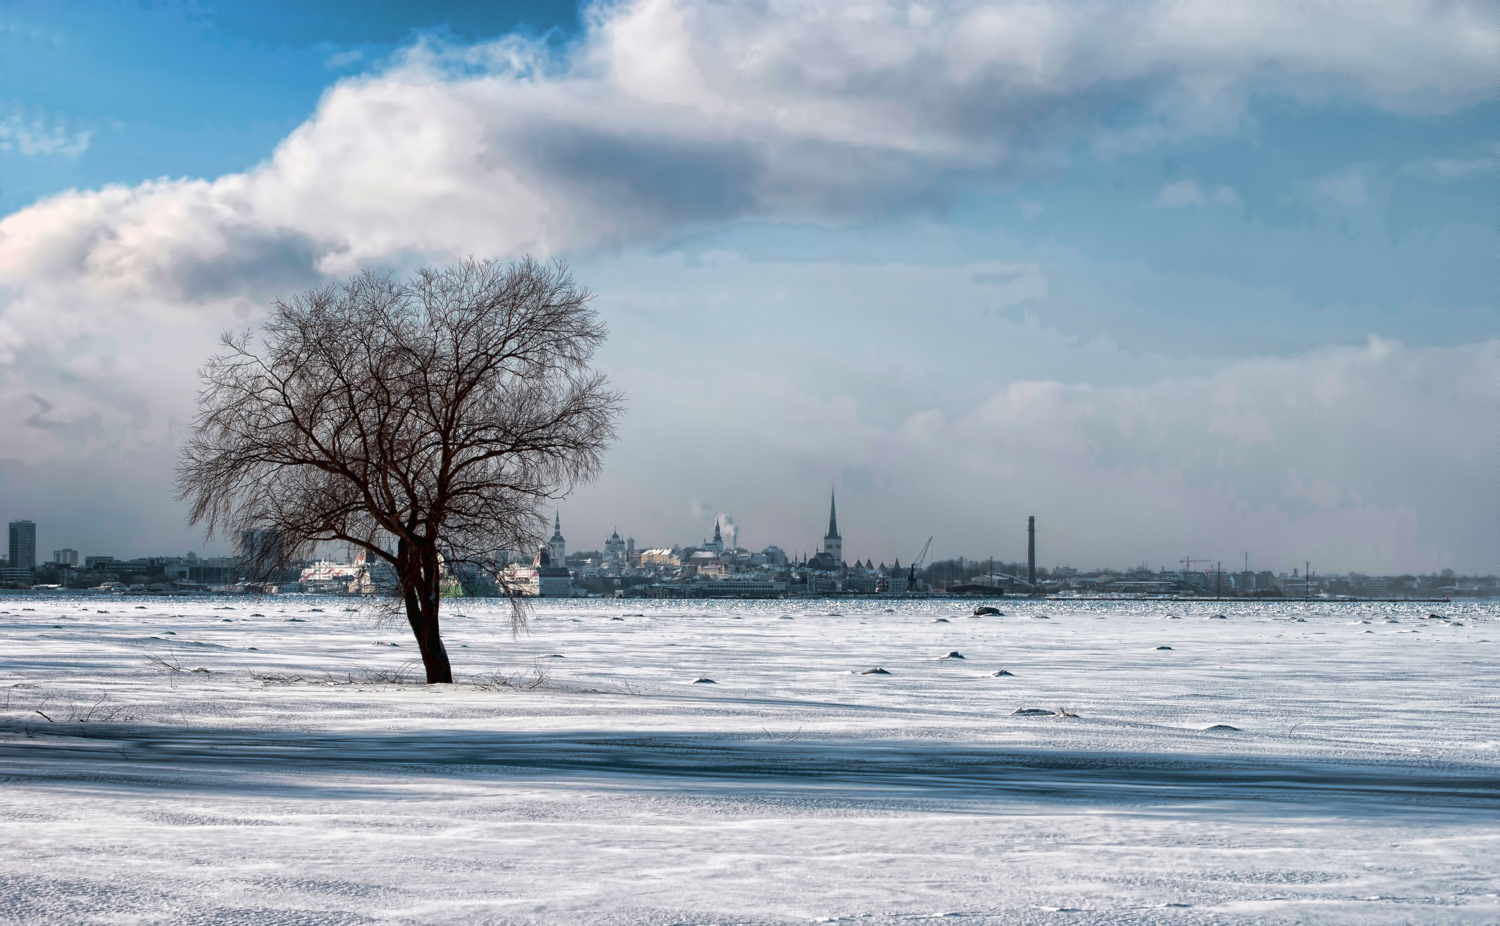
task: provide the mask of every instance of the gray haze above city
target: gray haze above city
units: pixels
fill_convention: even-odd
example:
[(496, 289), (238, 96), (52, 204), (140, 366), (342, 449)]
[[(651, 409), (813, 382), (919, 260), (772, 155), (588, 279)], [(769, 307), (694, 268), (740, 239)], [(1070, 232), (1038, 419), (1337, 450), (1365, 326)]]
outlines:
[(810, 555), (821, 549), (833, 489), (847, 559), (909, 562), (931, 535), (932, 556), (1025, 560), (1026, 517), (1038, 517), (1038, 559), (1049, 567), (1168, 567), (1188, 556), (1283, 573), (1311, 561), (1323, 572), (1492, 574), (1500, 560), (1500, 338), (1500, 69), (1500, 34), (1491, 4), (1135, 4), (1127, 16), (1090, 3), (707, 4), (651, 0), (583, 6), (522, 4), (445, 20), (412, 6), (203, 5), (196, 10), (119, 6), (65, 19), (42, 3), (0, 13), (0, 520), (34, 519), (36, 547), (125, 556), (231, 552), (234, 538), (206, 545), (171, 496), (176, 454), (195, 410), (198, 371), (224, 328), (256, 325), (273, 301), (370, 267), (404, 271), (465, 256), (565, 259), (612, 331), (598, 361), (628, 405), (601, 480), (558, 505), (572, 549), (599, 549), (616, 529), (642, 548), (699, 544), (730, 522), (740, 546)]

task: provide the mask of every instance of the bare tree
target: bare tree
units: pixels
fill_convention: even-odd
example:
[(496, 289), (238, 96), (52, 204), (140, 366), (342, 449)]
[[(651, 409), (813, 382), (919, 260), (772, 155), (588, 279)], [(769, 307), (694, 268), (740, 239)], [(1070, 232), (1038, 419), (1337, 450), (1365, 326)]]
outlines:
[[(392, 587), (417, 640), (429, 683), (452, 681), (451, 666), (439, 632), (440, 585), (445, 567), (483, 568), (499, 578), (499, 551), (536, 549), (545, 528), (544, 505), (597, 476), (622, 400), (589, 365), (607, 331), (564, 266), (526, 259), (508, 266), (470, 259), (443, 270), (422, 269), (408, 281), (366, 272), (337, 287), (309, 291), (276, 305), (256, 340), (249, 332), (224, 334), (224, 352), (205, 366), (196, 427), (177, 467), (177, 495), (191, 505), (190, 520), (219, 535), (254, 538), (254, 565), (264, 574), (325, 542), (349, 543), (394, 572)], [(525, 620), (518, 602), (513, 619)]]

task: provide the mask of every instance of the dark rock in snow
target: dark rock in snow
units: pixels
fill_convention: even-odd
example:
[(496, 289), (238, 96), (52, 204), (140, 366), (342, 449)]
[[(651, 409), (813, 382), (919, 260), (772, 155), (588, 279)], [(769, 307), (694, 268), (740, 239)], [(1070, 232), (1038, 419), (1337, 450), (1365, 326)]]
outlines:
[(882, 667), (874, 667), (868, 669), (862, 670), (857, 674), (861, 675), (891, 675), (891, 673)]
[(1013, 673), (1003, 669), (1001, 669), (991, 673), (984, 677), (1013, 677)]
[(993, 615), (994, 616), (1003, 616), (1003, 612), (992, 606), (981, 606), (975, 608), (972, 613), (975, 616)]
[(1202, 728), (1202, 732), (1242, 732), (1239, 728), (1226, 724), (1215, 724)]
[(941, 659), (963, 659), (965, 658), (959, 651), (951, 651), (940, 658)]
[(1027, 716), (1053, 716), (1054, 712), (1050, 710), (1031, 708), (1019, 708), (1012, 712), (1012, 715)]
[(1173, 647), (1166, 645), (1160, 645), (1156, 647), (1155, 646), (1155, 650), (1161, 651), (1166, 650), (1172, 650)]
[(705, 677), (699, 677), (692, 680), (691, 684), (716, 684), (715, 680)]

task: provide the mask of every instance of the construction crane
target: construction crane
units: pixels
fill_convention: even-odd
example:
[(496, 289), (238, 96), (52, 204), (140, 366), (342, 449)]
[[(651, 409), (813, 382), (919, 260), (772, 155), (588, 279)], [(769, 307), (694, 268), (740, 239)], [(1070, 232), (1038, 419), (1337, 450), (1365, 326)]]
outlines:
[(930, 549), (933, 538), (930, 535), (916, 559), (912, 561), (909, 572), (907, 584), (907, 592), (915, 592), (917, 589), (917, 572), (923, 565)]
[[(1199, 563), (1210, 564), (1212, 560), (1189, 557), (1185, 557), (1180, 561), (1184, 566), (1182, 581), (1191, 586), (1193, 585), (1188, 575), (1192, 572), (1192, 563)], [(1207, 595), (1206, 586), (1201, 590)]]

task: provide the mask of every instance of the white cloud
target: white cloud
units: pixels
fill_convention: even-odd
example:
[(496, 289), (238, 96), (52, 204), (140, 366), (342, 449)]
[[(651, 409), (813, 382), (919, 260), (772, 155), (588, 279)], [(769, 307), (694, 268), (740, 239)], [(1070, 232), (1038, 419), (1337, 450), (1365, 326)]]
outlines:
[(88, 149), (92, 134), (87, 131), (70, 131), (58, 120), (13, 111), (9, 112), (0, 111), (0, 152), (17, 152), (26, 156), (48, 155), (67, 156), (76, 156)]
[[(594, 5), (585, 13), (586, 34), (559, 59), (543, 44), (514, 37), (467, 48), (421, 43), (386, 71), (339, 82), (266, 162), (238, 174), (63, 193), (0, 220), (0, 456), (36, 464), (97, 448), (160, 441), (191, 414), (197, 368), (220, 328), (255, 319), (246, 308), (364, 266), (473, 255), (562, 254), (750, 217), (843, 221), (868, 217), (965, 171), (1021, 171), (1083, 143), (1103, 153), (1236, 126), (1251, 92), (1268, 86), (1310, 100), (1342, 95), (1407, 112), (1443, 111), (1492, 97), (1499, 30), (1485, 7), (1454, 3), (1353, 3), (1163, 2), (1128, 5), (1010, 2), (920, 6), (894, 0), (853, 9), (798, 2), (696, 4), (642, 0)], [(78, 153), (88, 137), (9, 116), (0, 122), (0, 142), (31, 153)], [(1210, 193), (1189, 182), (1162, 205), (1234, 201), (1228, 187)], [(1023, 274), (1019, 288), (1038, 286), (1038, 274)]]
[(1231, 187), (1221, 186), (1210, 195), (1206, 193), (1193, 178), (1179, 181), (1164, 184), (1152, 204), (1153, 208), (1162, 209), (1180, 208), (1210, 204), (1221, 205), (1237, 205), (1240, 201), (1238, 196)]
[[(1456, 568), (1489, 572), (1499, 551), (1489, 517), (1472, 517), (1500, 502), (1490, 471), (1500, 443), (1493, 429), (1493, 371), (1500, 362), (1500, 340), (1458, 348), (1416, 350), (1374, 340), (1363, 347), (1329, 348), (1286, 359), (1254, 358), (1225, 364), (1210, 374), (1125, 387), (1024, 379), (992, 393), (961, 412), (920, 411), (889, 427), (867, 422), (848, 398), (820, 396), (773, 372), (741, 367), (687, 383), (644, 367), (617, 372), (635, 406), (602, 483), (569, 503), (567, 518), (579, 535), (604, 537), (618, 519), (643, 543), (697, 535), (698, 524), (677, 513), (690, 498), (711, 496), (749, 535), (792, 551), (811, 548), (821, 534), (828, 484), (839, 485), (841, 525), (850, 557), (908, 558), (927, 534), (938, 534), (941, 553), (1021, 558), (1025, 516), (1039, 516), (1046, 564), (1127, 565), (1122, 556), (1168, 565), (1186, 553), (1237, 562), (1246, 550), (1261, 568), (1283, 569), (1311, 558), (1327, 571), (1365, 570), (1379, 573)], [(1415, 433), (1442, 435), (1440, 452)], [(1305, 398), (1292, 408), (1283, 401), (1289, 391)], [(735, 415), (719, 412), (733, 396)], [(709, 460), (695, 446), (715, 447)]]
[(1191, 179), (1187, 179), (1163, 185), (1152, 205), (1156, 208), (1178, 208), (1205, 204), (1207, 200), (1196, 181)]
[(1332, 200), (1346, 206), (1356, 206), (1364, 204), (1368, 199), (1368, 193), (1362, 176), (1354, 172), (1349, 172), (1322, 179), (1318, 185), (1319, 193)]

